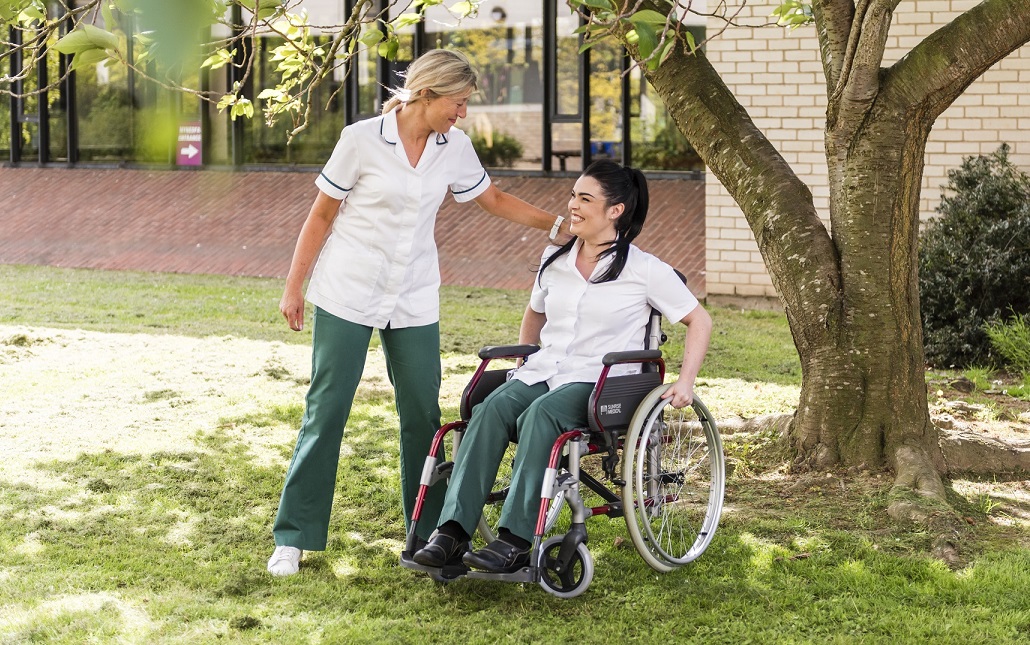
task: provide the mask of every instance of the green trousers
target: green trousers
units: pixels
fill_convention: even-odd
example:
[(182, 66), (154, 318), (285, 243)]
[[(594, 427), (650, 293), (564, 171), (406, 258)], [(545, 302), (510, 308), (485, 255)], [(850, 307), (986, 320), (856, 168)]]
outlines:
[[(325, 550), (343, 433), (361, 377), (373, 328), (342, 320), (316, 307), (314, 315), (312, 350), (312, 376), (301, 427), (284, 486), (273, 530), (276, 545), (292, 546), (305, 550)], [(380, 331), (389, 377), (393, 386), (400, 425), (401, 492), (406, 527), (410, 522), (423, 465), (430, 448), (433, 435), (440, 425), (439, 395), (441, 378), (438, 323), (425, 326), (397, 329), (387, 328)], [(443, 486), (433, 486), (425, 504), (419, 528), (423, 538), (429, 537), (444, 496)], [(350, 467), (361, 468), (360, 462)]]
[(458, 451), (439, 522), (457, 521), (469, 535), (474, 533), (487, 496), (495, 481), (500, 462), (510, 441), (518, 441), (510, 488), (498, 524), (526, 540), (532, 540), (539, 510), (541, 487), (551, 449), (558, 436), (567, 430), (587, 427), (587, 405), (594, 383), (572, 383), (549, 391), (545, 382), (529, 386), (515, 379), (500, 386), (475, 408)]

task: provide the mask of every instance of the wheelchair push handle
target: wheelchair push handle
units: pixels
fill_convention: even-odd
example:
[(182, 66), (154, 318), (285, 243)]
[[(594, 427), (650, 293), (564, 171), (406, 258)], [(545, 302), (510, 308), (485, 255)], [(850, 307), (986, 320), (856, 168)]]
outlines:
[(526, 344), (522, 345), (488, 346), (481, 348), (478, 354), (479, 358), (486, 360), (505, 358), (523, 358), (536, 352), (540, 349), (538, 345), (532, 344)]

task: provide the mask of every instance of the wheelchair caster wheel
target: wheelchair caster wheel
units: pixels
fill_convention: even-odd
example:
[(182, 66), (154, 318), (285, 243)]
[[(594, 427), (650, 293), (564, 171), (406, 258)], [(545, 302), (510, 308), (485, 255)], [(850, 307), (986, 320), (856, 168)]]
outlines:
[(570, 561), (563, 571), (558, 573), (556, 559), (562, 546), (563, 536), (557, 536), (547, 540), (541, 545), (538, 563), (540, 571), (540, 584), (543, 589), (554, 596), (565, 599), (576, 597), (585, 591), (592, 581), (594, 570), (592, 558), (585, 544), (579, 544)]

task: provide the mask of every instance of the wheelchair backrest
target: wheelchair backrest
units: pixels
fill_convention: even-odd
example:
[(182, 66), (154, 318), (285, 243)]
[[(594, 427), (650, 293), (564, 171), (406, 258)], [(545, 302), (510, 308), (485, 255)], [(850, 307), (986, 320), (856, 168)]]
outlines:
[(475, 379), (467, 385), (462, 395), (459, 412), (461, 420), (468, 422), (471, 418), (472, 408), (480, 403), (492, 392), (507, 380), (509, 369), (484, 370), (479, 379)]

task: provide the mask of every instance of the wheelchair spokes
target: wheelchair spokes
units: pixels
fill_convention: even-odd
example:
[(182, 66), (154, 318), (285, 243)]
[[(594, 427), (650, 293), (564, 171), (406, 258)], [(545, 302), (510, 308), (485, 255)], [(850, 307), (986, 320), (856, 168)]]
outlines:
[(706, 408), (698, 401), (693, 408), (673, 409), (659, 397), (664, 387), (651, 394), (635, 415), (626, 443), (624, 462), (626, 520), (633, 541), (645, 561), (656, 570), (667, 571), (689, 562), (698, 557), (710, 543), (720, 517), (725, 483), (721, 442)]

